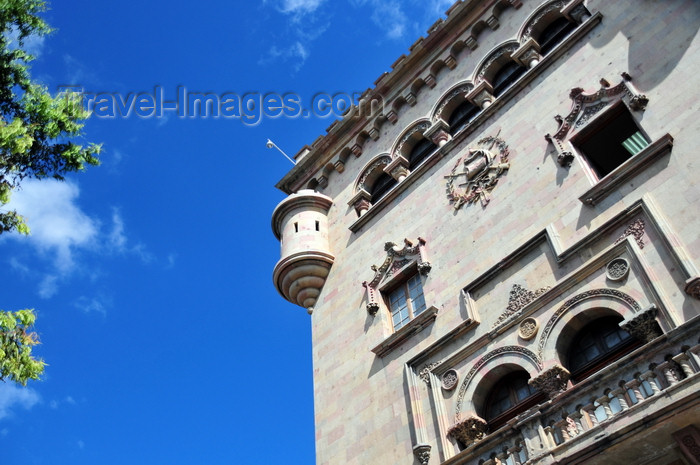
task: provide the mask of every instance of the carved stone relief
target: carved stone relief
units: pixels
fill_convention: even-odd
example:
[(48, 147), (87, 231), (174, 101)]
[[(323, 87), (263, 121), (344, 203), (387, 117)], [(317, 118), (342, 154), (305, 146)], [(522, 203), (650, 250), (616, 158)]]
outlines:
[(427, 364), (420, 370), (419, 374), (419, 378), (429, 386), (431, 385), (430, 380), (430, 372), (435, 368), (440, 365), (440, 361), (436, 362), (434, 362)]
[(514, 284), (511, 290), (508, 305), (504, 312), (493, 325), (494, 328), (498, 326), (514, 314), (518, 313), (527, 305), (532, 302), (546, 292), (552, 288), (549, 286), (532, 291), (528, 290), (519, 284)]
[(448, 436), (452, 436), (465, 446), (468, 446), (474, 442), (481, 440), (485, 435), (488, 430), (487, 422), (475, 415), (471, 415), (463, 421), (457, 423), (448, 430)]
[(621, 281), (626, 277), (629, 272), (630, 267), (628, 261), (622, 257), (618, 257), (613, 260), (607, 264), (606, 269), (606, 275), (609, 280), (614, 281)]
[(522, 321), (519, 326), (519, 330), (518, 335), (524, 340), (529, 340), (533, 339), (536, 335), (538, 331), (539, 327), (539, 323), (537, 319), (530, 317)]
[(456, 388), (457, 384), (458, 384), (459, 378), (457, 371), (453, 369), (450, 369), (443, 374), (441, 380), (442, 384), (442, 388), (447, 391), (450, 391)]
[(663, 334), (656, 320), (657, 308), (653, 304), (645, 310), (634, 315), (634, 317), (620, 323), (620, 327), (636, 338), (645, 342), (650, 342)]
[(444, 177), (447, 179), (446, 186), (448, 200), (452, 203), (455, 209), (459, 209), (463, 205), (481, 201), (482, 206), (486, 206), (490, 200), (490, 193), (496, 185), (500, 176), (511, 166), (508, 162), (509, 150), (505, 142), (497, 137), (489, 136), (478, 141), (475, 147), (467, 148), (467, 154), (459, 159), (452, 169), (450, 174)]
[(430, 458), (431, 450), (431, 446), (427, 444), (419, 444), (413, 447), (413, 451), (415, 456), (421, 465), (428, 465)]
[(553, 367), (543, 372), (536, 377), (530, 380), (529, 384), (539, 391), (546, 393), (549, 398), (553, 398), (557, 395), (566, 390), (570, 375), (569, 371), (559, 365), (554, 365)]
[(616, 245), (626, 239), (625, 238), (629, 236), (633, 236), (638, 246), (643, 249), (645, 244), (643, 240), (643, 237), (645, 233), (645, 223), (643, 219), (639, 218), (629, 225), (628, 226), (623, 233), (615, 242)]

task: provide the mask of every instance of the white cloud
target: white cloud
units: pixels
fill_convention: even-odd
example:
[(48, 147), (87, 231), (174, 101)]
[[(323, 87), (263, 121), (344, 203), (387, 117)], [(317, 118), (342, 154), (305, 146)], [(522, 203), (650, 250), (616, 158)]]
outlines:
[(371, 2), (374, 4), (374, 11), (371, 18), (376, 25), (384, 29), (384, 32), (388, 38), (395, 39), (401, 38), (406, 31), (408, 23), (408, 18), (401, 8), (400, 3), (395, 1), (375, 1)]
[(282, 0), (278, 8), (282, 12), (286, 14), (302, 15), (312, 13), (326, 0)]
[(258, 63), (261, 65), (266, 65), (279, 60), (283, 62), (293, 62), (294, 71), (299, 71), (304, 64), (309, 55), (308, 47), (304, 45), (301, 41), (296, 41), (288, 47), (281, 49), (276, 46), (272, 46), (268, 51), (267, 55), (261, 58)]
[(34, 389), (19, 386), (11, 382), (0, 383), (0, 420), (11, 415), (19, 408), (28, 410), (41, 401), (40, 395)]
[[(60, 284), (76, 272), (86, 273), (85, 268), (76, 266), (91, 254), (108, 255), (132, 255), (138, 257), (142, 263), (149, 263), (154, 259), (142, 243), (130, 243), (126, 231), (125, 223), (118, 208), (112, 208), (110, 220), (103, 222), (83, 211), (78, 202), (80, 193), (78, 185), (70, 181), (40, 180), (23, 180), (21, 190), (14, 192), (11, 201), (5, 208), (15, 209), (26, 218), (31, 231), (29, 237), (15, 233), (2, 236), (28, 245), (38, 253), (38, 257), (49, 261), (42, 272), (37, 271), (37, 263), (12, 257), (8, 259), (10, 266), (19, 273), (34, 279), (38, 282), (38, 293), (41, 298), (50, 298), (58, 292)], [(81, 308), (104, 313), (105, 303), (81, 302)]]
[(80, 296), (74, 303), (74, 307), (86, 313), (90, 313), (95, 312), (105, 316), (107, 312), (107, 308), (111, 307), (112, 300), (103, 296), (93, 297)]
[[(39, 181), (30, 179), (23, 182), (22, 189), (13, 193), (12, 200), (7, 206), (11, 209), (15, 209), (21, 214), (25, 216), (32, 233), (25, 239), (43, 253), (53, 254), (55, 267), (61, 273), (70, 272), (74, 266), (74, 249), (89, 247), (96, 240), (98, 233), (98, 223), (83, 212), (76, 203), (79, 193), (78, 186), (68, 181), (45, 180)], [(19, 238), (20, 236), (12, 235), (12, 237)]]

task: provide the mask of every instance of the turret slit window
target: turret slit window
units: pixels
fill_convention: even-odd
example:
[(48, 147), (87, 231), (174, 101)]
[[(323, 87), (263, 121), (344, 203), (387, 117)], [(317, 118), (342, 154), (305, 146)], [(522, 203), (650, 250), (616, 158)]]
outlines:
[(424, 311), (426, 307), (420, 275), (416, 274), (393, 290), (388, 293), (389, 308), (391, 312), (393, 328), (397, 330), (404, 326), (410, 321)]

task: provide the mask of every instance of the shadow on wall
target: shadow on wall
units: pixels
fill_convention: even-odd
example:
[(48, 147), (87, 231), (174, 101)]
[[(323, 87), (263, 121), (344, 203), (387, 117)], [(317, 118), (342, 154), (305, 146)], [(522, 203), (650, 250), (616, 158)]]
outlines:
[[(629, 44), (629, 50), (627, 67), (628, 71), (635, 79), (635, 84), (641, 92), (647, 92), (659, 85), (675, 68), (687, 52), (700, 27), (700, 3), (696, 0), (672, 0), (660, 2), (656, 0), (639, 0), (639, 7), (640, 14), (624, 25), (621, 30), (614, 28), (602, 28), (601, 35), (593, 38), (589, 44), (598, 49), (605, 47), (619, 33), (625, 36)], [(646, 5), (653, 6), (655, 9), (662, 5), (665, 9), (664, 14), (650, 18), (643, 13)], [(656, 73), (646, 73), (640, 65), (656, 59), (655, 67)], [(652, 36), (643, 41), (637, 35), (651, 30)]]

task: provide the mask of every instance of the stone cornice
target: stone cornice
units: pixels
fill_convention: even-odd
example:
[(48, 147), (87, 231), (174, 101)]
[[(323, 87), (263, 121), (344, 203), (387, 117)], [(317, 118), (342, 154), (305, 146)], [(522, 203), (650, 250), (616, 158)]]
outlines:
[[(388, 104), (398, 97), (419, 77), (433, 66), (454, 43), (455, 39), (459, 37), (480, 20), (486, 21), (488, 14), (495, 5), (499, 3), (516, 7), (520, 7), (520, 2), (512, 0), (466, 0), (457, 2), (447, 10), (447, 17), (438, 21), (429, 29), (427, 37), (421, 37), (409, 47), (409, 54), (398, 59), (392, 66), (392, 70), (381, 75), (375, 82), (375, 88), (364, 91), (362, 98), (369, 100), (376, 98)], [(326, 135), (319, 136), (310, 147), (304, 146), (295, 156), (297, 163), (276, 185), (277, 188), (289, 194), (303, 188), (316, 173), (327, 165), (341, 148), (348, 144), (373, 123), (375, 118), (355, 117), (345, 117), (344, 119), (335, 121), (326, 129)]]

